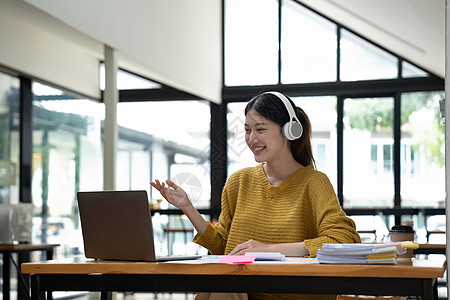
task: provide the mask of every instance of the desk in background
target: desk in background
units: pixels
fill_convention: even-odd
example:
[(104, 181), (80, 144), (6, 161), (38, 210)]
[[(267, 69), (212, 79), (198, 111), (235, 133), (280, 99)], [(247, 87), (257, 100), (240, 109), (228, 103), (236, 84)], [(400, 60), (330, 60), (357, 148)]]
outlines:
[(409, 263), (394, 265), (352, 265), (306, 264), (190, 264), (186, 262), (164, 263), (107, 261), (98, 261), (82, 259), (70, 259), (22, 264), (22, 273), (31, 274), (32, 300), (45, 299), (45, 292), (58, 291), (102, 291), (102, 299), (111, 299), (111, 292), (229, 292), (272, 293), (342, 294), (418, 296), (425, 300), (437, 299), (437, 279), (444, 275), (446, 264), (445, 256), (431, 259), (412, 259)]
[[(60, 245), (56, 244), (18, 244), (16, 245), (0, 245), (0, 252), (3, 258), (3, 300), (10, 300), (10, 283), (11, 263), (10, 259), (13, 253), (18, 253), (18, 261), (17, 263), (20, 268), (22, 263), (30, 261), (30, 252), (37, 251), (46, 251), (46, 257), (49, 261), (53, 258), (54, 252), (54, 248)], [(17, 281), (17, 298), (20, 300), (24, 299), (28, 299), (28, 295), (29, 291), (25, 289), (21, 281), (20, 275), (18, 272)]]
[(419, 244), (419, 248), (413, 250), (413, 253), (416, 254), (441, 254), (445, 255), (446, 253), (446, 244), (434, 244), (426, 243), (424, 244)]

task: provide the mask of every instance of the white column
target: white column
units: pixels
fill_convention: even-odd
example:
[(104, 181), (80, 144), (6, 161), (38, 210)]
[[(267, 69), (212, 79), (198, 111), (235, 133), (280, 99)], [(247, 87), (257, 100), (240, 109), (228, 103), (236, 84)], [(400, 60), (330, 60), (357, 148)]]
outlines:
[(116, 170), (117, 148), (118, 135), (117, 116), (117, 105), (119, 98), (119, 94), (117, 86), (117, 72), (118, 68), (117, 63), (117, 54), (116, 50), (106, 45), (104, 46), (105, 64), (105, 84), (104, 97), (105, 111), (104, 134), (104, 141), (103, 145), (104, 155), (103, 165), (104, 185), (104, 190), (114, 190), (116, 187)]
[[(449, 98), (450, 92), (450, 21), (449, 19), (450, 15), (450, 11), (447, 0), (445, 0), (445, 99), (445, 146), (445, 183), (446, 197), (445, 201), (446, 213), (446, 254), (447, 258), (449, 257), (450, 225), (450, 202), (449, 198), (450, 190), (450, 160), (449, 162), (450, 154), (450, 108)], [(450, 295), (449, 264), (447, 264), (447, 299)]]

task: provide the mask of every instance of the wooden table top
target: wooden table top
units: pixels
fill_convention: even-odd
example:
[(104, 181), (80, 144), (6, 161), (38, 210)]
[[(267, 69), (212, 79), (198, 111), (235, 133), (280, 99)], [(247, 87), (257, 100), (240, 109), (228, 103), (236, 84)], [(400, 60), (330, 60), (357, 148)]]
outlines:
[(426, 248), (431, 249), (444, 249), (446, 248), (446, 244), (437, 244), (426, 243), (422, 244), (419, 244), (419, 248), (428, 249)]
[(110, 274), (148, 274), (211, 275), (264, 275), (287, 276), (311, 276), (334, 277), (371, 277), (390, 278), (394, 277), (403, 278), (438, 278), (443, 277), (446, 267), (446, 260), (444, 256), (427, 259), (412, 259), (405, 262), (400, 262), (396, 265), (360, 265), (304, 264), (281, 263), (277, 264), (261, 264), (257, 263), (247, 264), (189, 263), (180, 261), (173, 263), (132, 262), (96, 260), (81, 258), (71, 258), (39, 262), (22, 263), (22, 272), (26, 274)]
[(54, 248), (60, 246), (59, 244), (34, 244), (25, 243), (21, 244), (0, 244), (0, 252), (9, 251), (14, 252), (27, 251), (31, 251), (46, 250)]

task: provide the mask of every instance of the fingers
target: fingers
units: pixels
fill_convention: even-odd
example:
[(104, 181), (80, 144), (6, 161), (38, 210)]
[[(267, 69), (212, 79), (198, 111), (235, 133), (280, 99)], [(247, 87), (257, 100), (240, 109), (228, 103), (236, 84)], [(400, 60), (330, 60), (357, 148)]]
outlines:
[(150, 184), (160, 192), (163, 197), (167, 199), (167, 194), (168, 188), (166, 187), (164, 182), (160, 182), (160, 181), (156, 179), (155, 182), (150, 182)]
[(175, 189), (179, 188), (178, 187), (178, 185), (176, 185), (173, 181), (169, 180), (166, 180), (167, 185), (172, 188)]
[(174, 182), (170, 180), (166, 180), (166, 182), (161, 182), (157, 179), (156, 178), (155, 182), (150, 182), (150, 186), (151, 184), (152, 186), (160, 191), (164, 189), (166, 184), (171, 188), (173, 189), (177, 189), (179, 187)]
[(241, 255), (246, 253), (247, 252), (266, 252), (270, 251), (270, 246), (272, 245), (262, 243), (258, 241), (251, 239), (247, 241), (236, 246), (229, 254), (230, 255)]
[(151, 185), (155, 188), (160, 191), (164, 190), (165, 186), (165, 184), (163, 181), (162, 183), (158, 180), (156, 178), (155, 182), (150, 182)]
[(230, 255), (237, 255), (244, 254), (251, 246), (253, 240), (249, 240), (236, 246), (229, 254)]

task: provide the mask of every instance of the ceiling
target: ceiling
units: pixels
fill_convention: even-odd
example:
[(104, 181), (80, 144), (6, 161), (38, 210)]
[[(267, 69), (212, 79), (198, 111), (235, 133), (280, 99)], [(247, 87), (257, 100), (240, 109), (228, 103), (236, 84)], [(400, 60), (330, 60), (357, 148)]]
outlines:
[(302, 3), (370, 40), (426, 70), (442, 78), (445, 78), (445, 0), (379, 0), (375, 1), (371, 0), (296, 0)]

